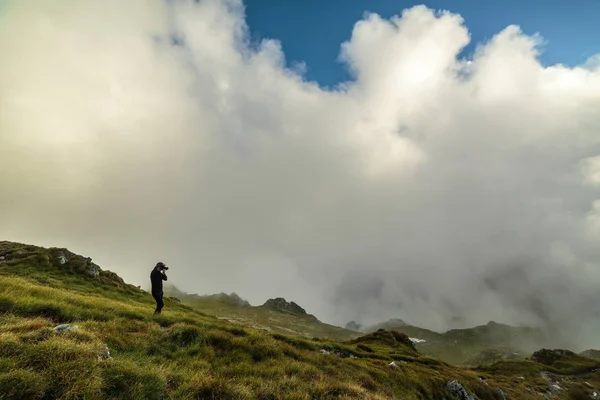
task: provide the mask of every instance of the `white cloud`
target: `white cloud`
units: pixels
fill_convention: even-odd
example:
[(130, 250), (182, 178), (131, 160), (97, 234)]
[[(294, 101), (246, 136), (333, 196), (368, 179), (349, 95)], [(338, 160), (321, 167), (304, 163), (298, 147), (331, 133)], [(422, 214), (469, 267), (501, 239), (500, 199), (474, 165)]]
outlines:
[(287, 296), (321, 318), (340, 324), (352, 318), (368, 324), (392, 316), (435, 329), (447, 328), (457, 316), (468, 325), (493, 319), (509, 323), (541, 322), (553, 324), (573, 318), (598, 320), (598, 254), (594, 232), (597, 167), (585, 169), (585, 161), (599, 155), (600, 70), (589, 67), (542, 66), (536, 57), (541, 41), (511, 25), (480, 47), (471, 61), (456, 59), (471, 38), (460, 16), (415, 7), (388, 21), (372, 14), (357, 23), (348, 42), (341, 46), (341, 56), (357, 78), (332, 92), (302, 80), (302, 69), (285, 69), (285, 56), (277, 41), (249, 44), (242, 6), (238, 1), (90, 1), (13, 1), (3, 12), (0, 34), (0, 230), (0, 237), (44, 245), (68, 246), (135, 283), (145, 284), (149, 270), (159, 258), (171, 265), (170, 278), (184, 290), (201, 293), (235, 291), (255, 304), (275, 296)]

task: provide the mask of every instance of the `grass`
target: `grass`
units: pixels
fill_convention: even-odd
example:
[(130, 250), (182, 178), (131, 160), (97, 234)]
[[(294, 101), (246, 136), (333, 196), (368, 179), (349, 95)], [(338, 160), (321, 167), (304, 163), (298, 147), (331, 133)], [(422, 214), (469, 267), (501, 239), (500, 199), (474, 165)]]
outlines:
[[(539, 373), (549, 367), (532, 361), (494, 365), (494, 369), (470, 370), (457, 367), (419, 353), (405, 335), (390, 331), (382, 331), (349, 340), (336, 341), (324, 337), (312, 338), (262, 330), (230, 323), (195, 309), (192, 305), (168, 301), (162, 316), (153, 317), (154, 304), (150, 295), (105, 272), (94, 278), (86, 272), (55, 264), (49, 250), (30, 247), (8, 262), (6, 257), (0, 265), (0, 399), (306, 399), (443, 399), (456, 399), (446, 388), (447, 383), (456, 380), (481, 400), (501, 399), (499, 387), (513, 399), (538, 399), (545, 389), (545, 383)], [(579, 396), (588, 389), (573, 376), (572, 392)], [(62, 333), (55, 332), (54, 327), (61, 323), (77, 325), (78, 329)], [(518, 380), (514, 372), (525, 367), (527, 374), (526, 380)], [(6, 254), (7, 242), (0, 242), (0, 255)], [(595, 377), (585, 376), (586, 380), (596, 385)], [(555, 398), (569, 399), (567, 391)], [(393, 360), (397, 366), (388, 366)]]

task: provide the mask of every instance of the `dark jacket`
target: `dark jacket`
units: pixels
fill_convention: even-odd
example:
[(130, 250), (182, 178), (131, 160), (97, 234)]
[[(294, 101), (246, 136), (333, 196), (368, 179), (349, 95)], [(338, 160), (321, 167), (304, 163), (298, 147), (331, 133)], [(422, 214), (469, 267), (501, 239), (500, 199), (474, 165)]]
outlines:
[(154, 268), (151, 273), (150, 276), (152, 288), (152, 293), (162, 295), (163, 293), (163, 279), (165, 282), (167, 278), (166, 274), (161, 273), (158, 269)]

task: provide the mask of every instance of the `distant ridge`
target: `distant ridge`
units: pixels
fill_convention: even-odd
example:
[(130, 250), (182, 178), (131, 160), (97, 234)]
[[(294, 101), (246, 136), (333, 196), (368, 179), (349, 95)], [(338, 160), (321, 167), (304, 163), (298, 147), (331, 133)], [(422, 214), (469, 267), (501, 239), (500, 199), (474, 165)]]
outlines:
[(293, 301), (289, 302), (283, 298), (279, 297), (278, 298), (270, 299), (265, 302), (261, 307), (273, 310), (279, 312), (290, 314), (298, 316), (305, 316), (310, 317), (316, 319), (315, 316), (307, 313), (306, 310)]

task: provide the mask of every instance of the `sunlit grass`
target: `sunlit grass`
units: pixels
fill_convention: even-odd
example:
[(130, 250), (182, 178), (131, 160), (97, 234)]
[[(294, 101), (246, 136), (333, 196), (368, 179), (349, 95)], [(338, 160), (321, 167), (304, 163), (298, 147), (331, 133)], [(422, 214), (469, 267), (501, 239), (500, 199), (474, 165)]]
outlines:
[[(320, 399), (454, 399), (446, 389), (447, 382), (457, 380), (481, 400), (502, 399), (495, 387), (499, 386), (514, 399), (539, 399), (545, 384), (538, 374), (545, 367), (533, 362), (503, 363), (477, 371), (461, 369), (419, 353), (405, 335), (384, 331), (353, 340), (339, 341), (282, 334), (233, 324), (205, 314), (187, 305), (169, 301), (163, 315), (155, 317), (153, 297), (107, 274), (96, 278), (58, 267), (38, 249), (33, 249), (35, 256), (26, 254), (20, 259), (0, 266), (0, 399)], [(53, 328), (63, 322), (79, 328), (59, 334)], [(524, 381), (515, 378), (515, 373), (526, 374)], [(553, 371), (560, 372), (560, 366), (555, 366)], [(595, 377), (585, 377), (593, 383)]]

